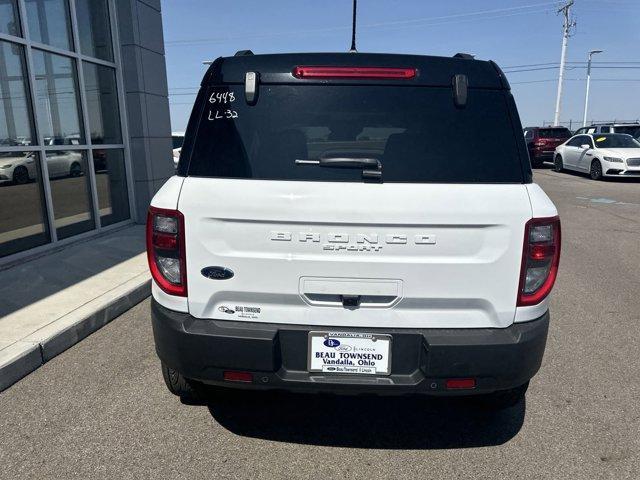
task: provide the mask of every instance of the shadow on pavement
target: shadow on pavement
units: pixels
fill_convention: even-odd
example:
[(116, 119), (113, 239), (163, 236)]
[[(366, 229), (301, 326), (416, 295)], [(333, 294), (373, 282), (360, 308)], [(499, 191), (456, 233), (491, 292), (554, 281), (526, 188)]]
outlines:
[(240, 392), (234, 395), (210, 398), (208, 406), (211, 415), (221, 426), (238, 435), (275, 441), (322, 446), (386, 449), (439, 449), (464, 448), (499, 445), (508, 441), (518, 433), (524, 421), (526, 406), (524, 401), (511, 408), (500, 411), (490, 411), (474, 407), (470, 401), (462, 399), (435, 399), (411, 397), (342, 396), (294, 394), (263, 392)]

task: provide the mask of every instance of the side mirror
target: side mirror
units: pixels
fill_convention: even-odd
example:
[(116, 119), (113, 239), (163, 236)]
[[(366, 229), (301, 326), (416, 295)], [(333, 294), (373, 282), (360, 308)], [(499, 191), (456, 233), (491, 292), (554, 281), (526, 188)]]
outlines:
[(587, 144), (582, 144), (581, 147), (582, 149), (587, 150), (591, 148), (591, 146)]

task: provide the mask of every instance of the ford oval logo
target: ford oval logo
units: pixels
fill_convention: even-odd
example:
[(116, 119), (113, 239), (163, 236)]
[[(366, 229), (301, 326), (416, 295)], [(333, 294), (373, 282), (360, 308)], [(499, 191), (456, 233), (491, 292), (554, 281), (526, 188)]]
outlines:
[(336, 339), (332, 338), (328, 338), (323, 342), (325, 346), (330, 347), (337, 347), (340, 345), (340, 341)]
[(228, 268), (217, 266), (210, 266), (202, 269), (201, 272), (202, 275), (207, 278), (217, 280), (224, 280), (232, 278), (234, 276), (234, 272)]

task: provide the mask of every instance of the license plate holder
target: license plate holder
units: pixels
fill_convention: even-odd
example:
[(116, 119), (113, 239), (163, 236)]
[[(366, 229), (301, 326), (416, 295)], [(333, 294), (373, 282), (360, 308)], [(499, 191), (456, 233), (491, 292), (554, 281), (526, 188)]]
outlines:
[(308, 335), (308, 371), (333, 374), (372, 375), (390, 375), (391, 369), (392, 336), (387, 334), (377, 334), (353, 332), (310, 331)]

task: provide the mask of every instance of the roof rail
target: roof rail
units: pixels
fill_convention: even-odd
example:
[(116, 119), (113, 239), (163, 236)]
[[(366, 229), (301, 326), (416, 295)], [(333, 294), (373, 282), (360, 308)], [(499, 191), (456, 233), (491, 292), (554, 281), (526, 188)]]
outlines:
[(616, 125), (625, 124), (635, 125), (640, 123), (638, 120), (632, 120), (628, 121), (624, 120), (613, 120), (615, 121), (603, 122), (592, 122), (591, 125), (596, 126)]
[(473, 55), (468, 53), (464, 53), (458, 52), (460, 53), (457, 53), (452, 57), (457, 58), (472, 60), (475, 58), (475, 55)]
[(254, 55), (252, 51), (250, 50), (239, 50), (233, 55), (236, 56), (243, 56)]

